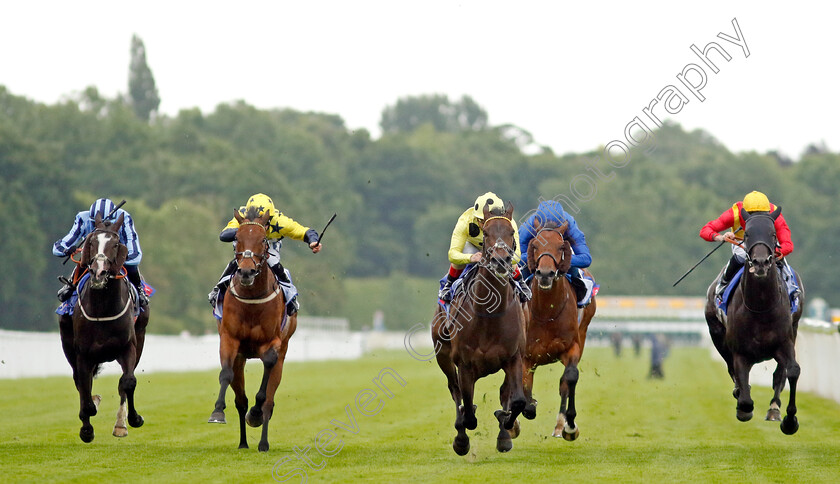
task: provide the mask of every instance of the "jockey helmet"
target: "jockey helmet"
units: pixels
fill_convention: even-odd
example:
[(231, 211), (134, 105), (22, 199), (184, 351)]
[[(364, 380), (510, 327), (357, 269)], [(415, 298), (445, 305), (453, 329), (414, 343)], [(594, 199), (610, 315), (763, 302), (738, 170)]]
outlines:
[(250, 208), (256, 208), (259, 212), (260, 216), (264, 215), (267, 211), (270, 213), (275, 211), (272, 199), (266, 195), (261, 193), (259, 193), (250, 197), (246, 205), (246, 210)]
[(91, 219), (95, 219), (96, 214), (101, 212), (101, 216), (103, 220), (107, 218), (115, 208), (114, 203), (110, 199), (106, 198), (101, 198), (94, 201), (89, 210), (89, 215)]
[(483, 212), (485, 205), (489, 205), (488, 209), (491, 210), (495, 208), (503, 210), (505, 209), (505, 204), (497, 195), (492, 192), (487, 192), (477, 198), (473, 207), (473, 215), (479, 219), (484, 219), (484, 212)]
[(748, 212), (763, 211), (768, 212), (771, 210), (769, 201), (765, 194), (757, 191), (752, 191), (743, 198), (743, 209)]

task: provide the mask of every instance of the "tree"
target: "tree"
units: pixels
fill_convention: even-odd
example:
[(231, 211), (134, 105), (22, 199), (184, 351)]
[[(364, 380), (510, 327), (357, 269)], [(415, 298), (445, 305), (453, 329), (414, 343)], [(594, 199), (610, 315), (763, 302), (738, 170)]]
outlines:
[(133, 35), (131, 45), (131, 59), (129, 75), (129, 92), (131, 105), (136, 115), (141, 119), (148, 122), (154, 113), (156, 114), (161, 101), (155, 83), (153, 75), (147, 63), (145, 47), (141, 39), (137, 35)]
[(423, 124), (431, 123), (437, 132), (481, 131), (486, 128), (488, 119), (487, 112), (482, 108), (470, 97), (465, 95), (457, 103), (452, 103), (446, 95), (437, 94), (435, 95), (412, 96), (398, 100), (395, 106), (389, 106), (383, 111), (380, 125), (384, 133), (411, 132)]

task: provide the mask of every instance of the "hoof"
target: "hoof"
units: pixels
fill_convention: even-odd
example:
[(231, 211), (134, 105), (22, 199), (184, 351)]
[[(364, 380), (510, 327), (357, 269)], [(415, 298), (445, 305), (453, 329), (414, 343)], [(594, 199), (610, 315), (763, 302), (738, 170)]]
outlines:
[(738, 420), (742, 422), (746, 422), (752, 419), (753, 415), (752, 411), (748, 412), (737, 410), (736, 412), (736, 416)]
[(765, 420), (770, 421), (781, 421), (781, 414), (779, 409), (777, 408), (772, 408), (770, 409), (769, 409), (766, 415)]
[(226, 424), (226, 421), (224, 412), (218, 411), (220, 412), (213, 412), (211, 416), (208, 420), (208, 423), (215, 423)]
[(262, 442), (262, 440), (258, 445), (258, 451), (261, 452), (267, 452), (269, 449), (269, 444), (266, 440), (266, 442)]
[(510, 451), (512, 448), (512, 441), (509, 433), (505, 430), (500, 430), (499, 434), (497, 438), (497, 451), (504, 453)]
[(249, 447), (247, 443), (241, 443), (238, 447), (238, 449), (248, 449)]
[(80, 437), (83, 442), (88, 443), (92, 442), (94, 439), (94, 431), (92, 427), (88, 428), (83, 427), (80, 431)]
[(252, 412), (250, 409), (246, 414), (245, 419), (248, 425), (252, 427), (260, 427), (262, 424), (262, 417), (261, 412)]
[(792, 435), (796, 433), (799, 427), (798, 421), (797, 417), (793, 416), (786, 416), (782, 421), (780, 427), (783, 433), (787, 435)]
[(454, 440), (452, 445), (454, 450), (457, 455), (462, 456), (466, 455), (470, 449), (470, 444), (469, 439), (466, 435), (462, 436), (456, 436)]
[(578, 427), (576, 427), (573, 429), (566, 427), (562, 428), (562, 437), (567, 441), (573, 441), (577, 439), (580, 435), (580, 431)]
[(517, 418), (514, 422), (513, 428), (509, 430), (509, 432), (511, 439), (513, 439), (517, 438), (520, 434), (521, 429), (520, 428), (520, 424)]
[(128, 422), (131, 427), (137, 428), (141, 427), (144, 423), (144, 421), (143, 417), (138, 414), (134, 417), (129, 416), (128, 418)]
[(128, 436), (127, 427), (115, 426), (113, 430), (113, 436), (118, 437), (120, 438)]
[(532, 403), (528, 403), (522, 411), (522, 415), (527, 419), (532, 420), (536, 417), (536, 400)]

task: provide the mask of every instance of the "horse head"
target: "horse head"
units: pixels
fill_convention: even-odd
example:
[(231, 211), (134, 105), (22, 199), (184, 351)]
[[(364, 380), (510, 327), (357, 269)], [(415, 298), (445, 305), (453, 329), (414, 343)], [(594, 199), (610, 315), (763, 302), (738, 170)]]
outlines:
[(766, 277), (774, 266), (775, 260), (775, 249), (777, 242), (775, 227), (775, 221), (781, 213), (781, 207), (777, 207), (772, 213), (751, 213), (741, 208), (740, 213), (745, 225), (744, 240), (746, 255), (746, 264), (749, 272), (759, 278)]
[(238, 275), (240, 284), (247, 287), (253, 285), (257, 277), (260, 273), (269, 256), (268, 250), (267, 225), (270, 219), (270, 214), (267, 210), (262, 216), (256, 209), (250, 209), (243, 217), (238, 210), (234, 210), (234, 217), (240, 224), (236, 234), (235, 255), (238, 267), (236, 273)]
[(571, 268), (571, 246), (568, 240), (563, 239), (568, 226), (568, 221), (559, 226), (553, 222), (549, 222), (544, 225), (535, 217), (533, 229), (536, 234), (529, 244), (528, 251), (528, 269), (534, 275), (541, 290), (550, 290), (555, 280)]
[(483, 212), (484, 216), (483, 229), (484, 236), (482, 261), (500, 278), (507, 278), (512, 270), (511, 264), (515, 253), (516, 243), (515, 231), (511, 220), (514, 207), (510, 201), (504, 213), (499, 209), (489, 210), (489, 203), (484, 206)]
[(119, 230), (123, 224), (124, 214), (120, 214), (115, 222), (111, 223), (102, 221), (102, 213), (98, 212), (95, 218), (95, 229), (85, 240), (82, 251), (81, 264), (87, 267), (91, 275), (90, 287), (94, 289), (102, 289), (107, 284), (108, 280), (118, 275), (124, 264), (127, 257), (127, 247), (120, 243)]

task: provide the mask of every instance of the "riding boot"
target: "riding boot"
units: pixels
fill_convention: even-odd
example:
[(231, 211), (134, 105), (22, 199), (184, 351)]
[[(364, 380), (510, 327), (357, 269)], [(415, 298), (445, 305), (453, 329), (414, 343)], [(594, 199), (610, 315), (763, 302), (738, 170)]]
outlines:
[(126, 273), (130, 282), (134, 285), (137, 290), (138, 298), (138, 303), (142, 306), (147, 306), (149, 302), (148, 297), (145, 292), (145, 286), (143, 282), (137, 266), (133, 266), (125, 265)]
[(451, 302), (451, 289), (453, 284), (456, 279), (452, 278), (451, 276), (447, 276), (447, 278), (443, 286), (440, 290), (438, 295), (440, 300), (447, 302)]
[(222, 286), (226, 284), (222, 282), (226, 277), (234, 273), (238, 266), (235, 259), (230, 261), (228, 265), (223, 272), (219, 279), (219, 282), (215, 285), (213, 289), (208, 295), (208, 300), (212, 307), (216, 307), (216, 302), (222, 287)]
[(279, 261), (274, 266), (270, 266), (278, 281), (285, 284), (292, 284), (289, 278), (286, 274), (285, 270), (283, 266)]
[(520, 274), (518, 278), (514, 276), (514, 282), (519, 291), (519, 296), (520, 302), (524, 303), (528, 301), (532, 298), (532, 293), (526, 282), (524, 277)]
[(733, 255), (730, 259), (715, 289), (715, 295), (717, 298), (721, 298), (726, 288), (733, 277), (742, 266), (742, 264), (737, 257)]
[(572, 273), (572, 274), (569, 280), (575, 292), (576, 300), (579, 307), (583, 307), (581, 305), (584, 298), (586, 297), (587, 289), (586, 283), (579, 276)]
[(75, 280), (76, 268), (74, 268), (70, 275), (69, 279), (63, 276), (59, 276), (58, 280), (63, 283), (63, 287), (58, 291), (57, 296), (60, 302), (64, 302), (68, 300), (76, 290), (76, 285), (72, 282)]

